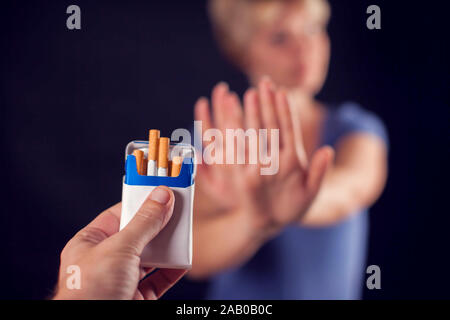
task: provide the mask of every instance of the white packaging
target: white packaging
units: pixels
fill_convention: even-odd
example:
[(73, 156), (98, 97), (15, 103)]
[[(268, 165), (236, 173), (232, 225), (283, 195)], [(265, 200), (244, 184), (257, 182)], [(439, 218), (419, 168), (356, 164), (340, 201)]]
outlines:
[(126, 162), (125, 175), (123, 180), (122, 207), (120, 230), (124, 228), (134, 216), (153, 189), (160, 185), (168, 186), (173, 190), (175, 197), (174, 211), (171, 218), (167, 224), (153, 240), (145, 247), (141, 257), (141, 266), (146, 267), (171, 268), (190, 269), (192, 265), (192, 235), (193, 203), (195, 183), (195, 165), (193, 160), (195, 152), (192, 146), (179, 144), (171, 147), (171, 155), (181, 155), (184, 159), (179, 177), (141, 176), (137, 174), (135, 158), (132, 154), (135, 149), (141, 149), (146, 155), (148, 150), (148, 141), (133, 141), (126, 147)]

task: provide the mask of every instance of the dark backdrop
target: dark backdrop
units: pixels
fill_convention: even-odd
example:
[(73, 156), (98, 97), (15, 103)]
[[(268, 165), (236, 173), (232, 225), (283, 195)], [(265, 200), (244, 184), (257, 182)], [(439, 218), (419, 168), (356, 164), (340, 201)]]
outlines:
[[(213, 41), (203, 1), (15, 1), (1, 3), (1, 89), (0, 94), (1, 148), (1, 229), (0, 298), (44, 298), (50, 294), (56, 281), (60, 251), (73, 234), (104, 209), (120, 200), (124, 146), (132, 139), (146, 137), (148, 128), (161, 128), (166, 136), (174, 129), (191, 125), (193, 103), (201, 95), (208, 95), (213, 85), (220, 80), (228, 81), (240, 94), (246, 89), (246, 79), (221, 57)], [(443, 170), (448, 163), (448, 72), (443, 1), (419, 2), (421, 6), (405, 1), (336, 1), (332, 3), (333, 15), (329, 29), (333, 51), (329, 77), (319, 98), (327, 102), (355, 101), (376, 112), (387, 124), (391, 143), (389, 180), (384, 194), (371, 211), (371, 228), (368, 264), (380, 265), (382, 273), (382, 290), (365, 292), (365, 298), (449, 298), (448, 225), (447, 188)], [(370, 31), (365, 27), (366, 9), (371, 4), (378, 4), (382, 11), (382, 30)], [(82, 13), (82, 31), (69, 31), (66, 27), (66, 8), (71, 4), (80, 5)]]

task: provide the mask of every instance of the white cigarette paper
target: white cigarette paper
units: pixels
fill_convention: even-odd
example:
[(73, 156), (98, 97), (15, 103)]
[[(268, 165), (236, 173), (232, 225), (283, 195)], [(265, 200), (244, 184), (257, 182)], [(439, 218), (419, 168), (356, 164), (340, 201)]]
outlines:
[(147, 174), (149, 176), (158, 176), (157, 164), (156, 160), (150, 160), (148, 161)]
[(168, 175), (168, 169), (163, 167), (159, 167), (158, 170), (158, 176), (160, 176), (167, 177)]

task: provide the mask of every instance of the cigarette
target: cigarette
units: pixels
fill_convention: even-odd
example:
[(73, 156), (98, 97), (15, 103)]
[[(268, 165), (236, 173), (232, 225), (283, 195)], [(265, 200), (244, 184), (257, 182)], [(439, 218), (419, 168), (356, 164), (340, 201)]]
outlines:
[(169, 161), (168, 156), (170, 140), (171, 139), (163, 137), (159, 139), (158, 164), (157, 162), (158, 168), (158, 176), (168, 176), (168, 165)]
[(144, 158), (143, 161), (142, 171), (142, 175), (147, 176), (148, 163), (148, 159)]
[(176, 177), (180, 175), (183, 159), (182, 157), (177, 156), (173, 158), (172, 162), (171, 173), (171, 177)]
[(143, 160), (144, 156), (144, 152), (141, 150), (135, 150), (134, 149), (133, 154), (136, 158), (137, 170), (139, 175), (142, 175)]
[(150, 176), (157, 176), (158, 174), (157, 170), (158, 150), (159, 147), (158, 144), (160, 136), (160, 131), (158, 130), (150, 130), (149, 133), (149, 145), (148, 156), (147, 175)]
[(172, 176), (170, 174), (172, 170), (172, 160), (169, 160), (168, 168), (168, 172), (169, 172), (168, 176)]

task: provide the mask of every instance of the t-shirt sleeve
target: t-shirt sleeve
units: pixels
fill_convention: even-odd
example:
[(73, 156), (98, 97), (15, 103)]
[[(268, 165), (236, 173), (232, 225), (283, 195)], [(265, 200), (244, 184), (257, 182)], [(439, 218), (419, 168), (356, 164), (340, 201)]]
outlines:
[(382, 120), (377, 115), (372, 112), (365, 110), (357, 104), (349, 102), (343, 104), (335, 111), (333, 116), (334, 118), (331, 124), (331, 131), (333, 131), (332, 138), (329, 142), (334, 146), (338, 141), (338, 140), (350, 134), (356, 133), (358, 132), (372, 134), (378, 137), (384, 141), (387, 147), (389, 147), (389, 142), (387, 130)]

